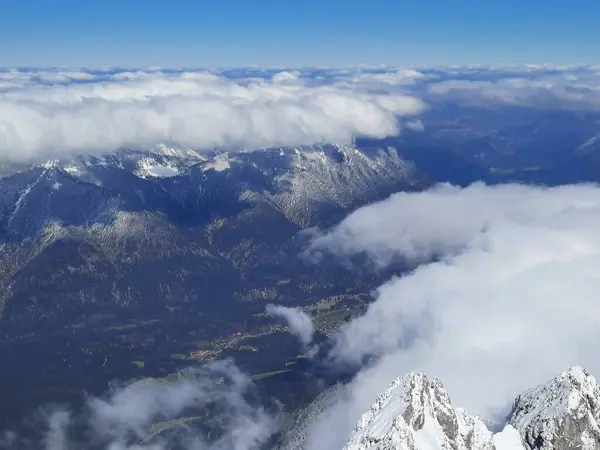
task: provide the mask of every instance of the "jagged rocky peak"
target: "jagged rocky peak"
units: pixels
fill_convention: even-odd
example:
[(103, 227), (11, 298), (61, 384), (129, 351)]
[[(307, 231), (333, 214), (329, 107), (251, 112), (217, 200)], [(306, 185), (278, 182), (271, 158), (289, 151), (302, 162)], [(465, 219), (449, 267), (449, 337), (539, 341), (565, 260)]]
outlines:
[(362, 416), (355, 428), (344, 450), (360, 450), (364, 449), (383, 450), (431, 450), (438, 449), (467, 450), (522, 449), (521, 440), (516, 430), (509, 426), (501, 433), (493, 435), (479, 417), (467, 413), (461, 409), (454, 409), (448, 394), (438, 379), (429, 380), (424, 374), (413, 374), (397, 379), (382, 393), (378, 396), (368, 412)]
[(600, 450), (600, 389), (594, 377), (580, 367), (574, 367), (546, 383), (525, 392), (516, 398), (506, 426), (502, 432), (493, 434), (479, 417), (467, 413), (463, 410), (453, 408), (448, 394), (437, 379), (429, 380), (425, 375), (413, 373), (405, 377), (396, 379), (385, 391), (378, 396), (368, 412), (361, 417), (345, 449), (350, 450), (431, 450), (435, 449), (470, 450)]
[(600, 449), (600, 389), (594, 377), (580, 367), (574, 367), (549, 382), (527, 391), (517, 397), (508, 420), (522, 435), (526, 448), (545, 450), (564, 450), (568, 449), (589, 450)]

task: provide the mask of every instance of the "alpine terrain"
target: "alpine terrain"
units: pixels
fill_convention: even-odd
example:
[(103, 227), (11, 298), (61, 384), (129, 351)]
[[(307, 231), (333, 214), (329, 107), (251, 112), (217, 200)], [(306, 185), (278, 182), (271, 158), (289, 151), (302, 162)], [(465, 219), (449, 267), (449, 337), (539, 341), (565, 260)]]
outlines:
[[(292, 306), (311, 305), (323, 300), (327, 306), (346, 299), (367, 297), (376, 280), (371, 276), (360, 279), (339, 264), (318, 267), (301, 257), (305, 246), (302, 229), (332, 225), (356, 207), (403, 190), (419, 190), (431, 185), (434, 180), (391, 146), (378, 145), (360, 150), (354, 146), (321, 146), (267, 150), (244, 153), (201, 153), (162, 145), (148, 150), (123, 150), (103, 156), (82, 156), (30, 165), (5, 164), (1, 168), (0, 199), (0, 359), (9, 360), (16, 350), (22, 355), (0, 373), (0, 396), (8, 400), (0, 408), (0, 417), (15, 417), (15, 403), (26, 412), (71, 393), (77, 397), (83, 388), (100, 393), (110, 379), (167, 374), (183, 365), (224, 356), (242, 346), (230, 337), (240, 334), (245, 338), (264, 335), (261, 326), (269, 322), (262, 316), (266, 303), (275, 301)], [(241, 351), (240, 365), (251, 372), (270, 372), (279, 369), (279, 353), (262, 342), (249, 348), (265, 348), (266, 356), (257, 362), (248, 351)], [(298, 352), (292, 339), (282, 341), (294, 356)]]
[(438, 379), (429, 379), (423, 374), (413, 373), (395, 380), (385, 391), (378, 395), (370, 409), (360, 418), (344, 450), (427, 450), (442, 449), (465, 450), (565, 450), (569, 449), (590, 450), (600, 449), (600, 389), (594, 377), (580, 367), (574, 367), (549, 382), (527, 391), (517, 397), (502, 432), (493, 433), (480, 418), (452, 406), (449, 396)]

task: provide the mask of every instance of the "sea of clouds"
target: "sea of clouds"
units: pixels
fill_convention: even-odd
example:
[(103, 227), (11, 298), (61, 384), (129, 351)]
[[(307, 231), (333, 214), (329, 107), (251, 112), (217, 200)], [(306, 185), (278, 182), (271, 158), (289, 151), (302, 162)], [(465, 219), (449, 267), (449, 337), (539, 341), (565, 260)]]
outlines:
[(453, 102), (472, 107), (506, 106), (579, 110), (598, 110), (600, 106), (600, 68), (594, 66), (560, 67), (533, 66), (509, 68), (473, 67), (401, 69), (395, 68), (314, 68), (293, 70), (239, 69), (121, 69), (117, 68), (41, 69), (0, 69), (0, 159), (20, 162), (48, 158), (59, 158), (81, 153), (106, 153), (122, 148), (149, 148), (161, 143), (198, 150), (222, 149), (248, 151), (270, 147), (309, 145), (319, 143), (350, 143), (354, 137), (382, 138), (398, 135), (404, 126), (418, 130), (424, 127), (418, 117), (440, 102)]

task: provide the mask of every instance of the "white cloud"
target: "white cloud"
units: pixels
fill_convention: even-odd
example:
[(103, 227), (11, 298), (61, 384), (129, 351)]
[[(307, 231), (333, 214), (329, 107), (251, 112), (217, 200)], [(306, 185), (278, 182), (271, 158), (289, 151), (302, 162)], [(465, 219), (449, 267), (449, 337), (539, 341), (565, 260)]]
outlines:
[(415, 120), (413, 121), (409, 121), (405, 123), (405, 127), (410, 130), (420, 132), (424, 130), (425, 128), (423, 122), (420, 120)]
[[(65, 450), (71, 448), (108, 448), (116, 450), (161, 450), (174, 447), (194, 450), (223, 450), (230, 449), (243, 450), (258, 449), (268, 440), (276, 428), (276, 420), (259, 407), (249, 404), (245, 397), (251, 382), (230, 361), (217, 361), (201, 368), (184, 371), (180, 379), (167, 382), (145, 380), (117, 389), (105, 397), (88, 399), (85, 414), (78, 415), (56, 408), (46, 417), (46, 430), (42, 443), (33, 447), (48, 450)], [(226, 418), (222, 434), (209, 442), (205, 438), (205, 433), (195, 428), (193, 422), (184, 424), (188, 431), (185, 435), (169, 436), (157, 432), (154, 424), (183, 418), (187, 409), (193, 407), (201, 409), (209, 404), (214, 414)], [(28, 448), (28, 441), (19, 441), (17, 436), (9, 434), (5, 443), (12, 448), (18, 446)], [(79, 437), (74, 438), (74, 429), (78, 429)]]
[(65, 411), (57, 410), (48, 416), (48, 429), (45, 435), (44, 444), (44, 448), (47, 450), (65, 450), (68, 446), (67, 430), (71, 417), (69, 413)]
[(411, 69), (407, 69), (387, 68), (389, 69), (367, 70), (347, 70), (344, 72), (334, 72), (332, 73), (337, 79), (339, 83), (344, 83), (371, 87), (369, 88), (396, 86), (406, 86), (413, 85), (420, 81), (437, 78), (437, 75), (430, 74), (426, 74), (422, 72)]
[(384, 265), (396, 256), (423, 262), (437, 256), (439, 260), (424, 263), (411, 273), (390, 280), (378, 289), (375, 301), (364, 315), (350, 323), (339, 334), (333, 356), (337, 361), (356, 363), (367, 356), (377, 356), (376, 361), (363, 369), (328, 416), (312, 427), (311, 449), (335, 448), (345, 442), (344, 430), (334, 437), (326, 433), (335, 427), (348, 431), (377, 394), (395, 377), (414, 371), (421, 371), (442, 379), (455, 404), (493, 420), (501, 419), (515, 396), (525, 389), (537, 385), (578, 363), (599, 375), (600, 327), (600, 228), (600, 187), (587, 185), (546, 188), (511, 185), (492, 187), (479, 184), (463, 189), (442, 185), (426, 193), (396, 194), (386, 201), (360, 209), (314, 243), (315, 247), (345, 256), (364, 252), (378, 265)]
[(271, 79), (274, 84), (297, 83), (298, 83), (301, 78), (301, 72), (297, 71), (283, 71), (277, 73), (273, 75)]
[(413, 117), (425, 111), (427, 103), (450, 101), (466, 106), (513, 106), (543, 109), (600, 110), (600, 70), (593, 66), (556, 67), (531, 66), (499, 67), (471, 66), (448, 68), (401, 69), (387, 67), (330, 69), (308, 68), (292, 70), (246, 69), (216, 69), (212, 71), (155, 68), (146, 70), (84, 69), (0, 70), (0, 158), (21, 161), (43, 158), (55, 158), (76, 153), (109, 153), (120, 147), (153, 147), (159, 142), (202, 150), (216, 147), (239, 150), (253, 150), (268, 147), (309, 145), (319, 143), (347, 143), (357, 136), (380, 138), (396, 135), (400, 130), (399, 117), (409, 128), (419, 130), (423, 124)]
[(314, 332), (314, 325), (310, 316), (299, 308), (295, 308), (269, 304), (266, 308), (266, 312), (271, 315), (277, 316), (285, 320), (289, 328), (291, 333), (298, 337), (298, 338), (304, 346), (307, 346), (312, 340)]
[(451, 100), (467, 106), (513, 106), (544, 109), (585, 110), (600, 110), (600, 71), (595, 67), (541, 67), (527, 66), (529, 67), (499, 69), (487, 68), (470, 69), (466, 68), (442, 71), (444, 75), (440, 81), (429, 84), (426, 96), (429, 100)]
[(25, 160), (41, 156), (57, 156), (78, 152), (88, 153), (109, 152), (121, 147), (149, 147), (164, 142), (200, 150), (220, 147), (241, 150), (253, 150), (267, 147), (308, 145), (322, 142), (349, 143), (355, 135), (382, 138), (399, 133), (398, 116), (409, 116), (421, 113), (426, 105), (416, 97), (398, 93), (369, 93), (363, 90), (342, 88), (331, 85), (305, 86), (298, 72), (282, 72), (272, 76), (272, 80), (252, 81), (241, 84), (209, 72), (189, 71), (179, 72), (153, 71), (117, 72), (0, 71), (0, 156), (15, 160)]

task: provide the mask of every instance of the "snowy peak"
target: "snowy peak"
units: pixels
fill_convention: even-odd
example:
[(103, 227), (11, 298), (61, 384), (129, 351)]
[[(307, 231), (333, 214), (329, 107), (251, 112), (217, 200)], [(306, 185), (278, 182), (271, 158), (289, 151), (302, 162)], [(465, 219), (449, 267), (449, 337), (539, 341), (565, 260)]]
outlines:
[(429, 380), (425, 375), (413, 373), (405, 377), (396, 379), (385, 391), (378, 396), (368, 412), (363, 415), (354, 430), (344, 450), (360, 450), (364, 449), (383, 450), (425, 450), (442, 449), (465, 450), (495, 450), (497, 442), (509, 443), (501, 448), (522, 448), (518, 434), (510, 427), (501, 433), (502, 438), (498, 439), (490, 432), (480, 418), (453, 408), (448, 394), (438, 379)]
[(509, 421), (522, 435), (527, 448), (546, 450), (578, 449), (583, 450), (600, 449), (600, 389), (594, 377), (580, 367), (574, 367), (547, 383), (525, 392), (516, 398)]
[(503, 432), (492, 434), (480, 418), (453, 407), (448, 394), (437, 379), (430, 380), (424, 375), (414, 373), (396, 380), (376, 398), (369, 411), (362, 416), (344, 450), (431, 450), (435, 449), (474, 450), (600, 450), (600, 387), (594, 377), (580, 367), (574, 367), (546, 383), (524, 392), (516, 398)]

